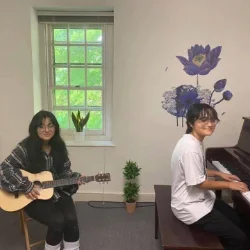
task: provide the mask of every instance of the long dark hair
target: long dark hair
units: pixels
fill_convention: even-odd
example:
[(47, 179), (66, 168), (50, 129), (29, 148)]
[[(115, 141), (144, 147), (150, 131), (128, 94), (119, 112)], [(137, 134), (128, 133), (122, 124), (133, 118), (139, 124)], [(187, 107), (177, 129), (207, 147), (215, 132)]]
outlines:
[(187, 112), (186, 118), (186, 122), (187, 126), (186, 133), (187, 134), (191, 133), (193, 129), (192, 127), (197, 119), (207, 118), (219, 121), (217, 112), (216, 111), (213, 107), (207, 104), (203, 103), (196, 103), (191, 105)]
[(59, 124), (54, 114), (48, 111), (42, 110), (35, 114), (31, 121), (29, 125), (29, 136), (25, 140), (26, 145), (27, 149), (29, 163), (28, 170), (33, 173), (37, 173), (44, 170), (46, 164), (44, 154), (42, 151), (43, 142), (41, 138), (38, 136), (37, 131), (38, 127), (42, 125), (44, 119), (49, 118), (51, 123), (55, 126), (55, 132), (53, 136), (48, 143), (51, 147), (51, 153), (53, 157), (53, 166), (56, 171), (60, 172), (60, 169), (68, 156), (68, 152), (65, 143), (60, 135), (60, 129)]

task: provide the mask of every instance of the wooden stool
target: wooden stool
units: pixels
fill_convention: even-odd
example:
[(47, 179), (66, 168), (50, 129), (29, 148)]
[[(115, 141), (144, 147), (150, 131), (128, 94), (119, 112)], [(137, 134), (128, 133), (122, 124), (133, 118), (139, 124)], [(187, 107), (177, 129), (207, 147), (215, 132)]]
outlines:
[(30, 218), (25, 216), (24, 210), (23, 209), (19, 211), (21, 227), (22, 233), (24, 234), (25, 238), (26, 246), (26, 250), (30, 250), (33, 246), (39, 245), (45, 242), (45, 240), (39, 241), (32, 243), (30, 243), (29, 233), (28, 228), (27, 222), (30, 220), (33, 220)]

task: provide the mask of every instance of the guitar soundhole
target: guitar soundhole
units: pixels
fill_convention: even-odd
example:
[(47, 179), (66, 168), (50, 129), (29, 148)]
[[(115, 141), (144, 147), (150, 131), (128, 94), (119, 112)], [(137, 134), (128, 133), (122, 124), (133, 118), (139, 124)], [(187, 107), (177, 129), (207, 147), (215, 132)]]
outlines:
[(33, 182), (36, 187), (36, 188), (41, 189), (42, 189), (42, 183), (39, 181), (35, 181)]

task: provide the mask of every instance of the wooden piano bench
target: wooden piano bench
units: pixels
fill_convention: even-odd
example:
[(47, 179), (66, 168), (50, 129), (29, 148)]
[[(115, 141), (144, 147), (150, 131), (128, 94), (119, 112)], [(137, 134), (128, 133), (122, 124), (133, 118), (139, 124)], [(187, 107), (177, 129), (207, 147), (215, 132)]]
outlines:
[(154, 185), (155, 193), (155, 239), (158, 239), (158, 234), (160, 234), (162, 249), (166, 250), (182, 250), (186, 249), (191, 250), (219, 250), (224, 249), (220, 242), (217, 236), (201, 231), (196, 228), (191, 227), (183, 223), (176, 218), (172, 212), (171, 207), (171, 186), (165, 185)]
[(22, 210), (19, 210), (20, 219), (21, 229), (23, 234), (24, 234), (26, 246), (26, 250), (31, 250), (32, 247), (35, 246), (42, 244), (46, 243), (45, 242), (45, 240), (38, 241), (33, 243), (30, 243), (30, 240), (28, 227), (27, 222), (32, 219), (26, 216), (25, 215), (23, 208)]

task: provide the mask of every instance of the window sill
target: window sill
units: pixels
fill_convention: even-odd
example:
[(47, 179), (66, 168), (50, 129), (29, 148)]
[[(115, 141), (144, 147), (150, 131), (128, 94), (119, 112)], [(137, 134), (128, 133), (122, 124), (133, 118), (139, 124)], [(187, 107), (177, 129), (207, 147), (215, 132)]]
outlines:
[(115, 146), (113, 142), (111, 141), (82, 141), (66, 140), (65, 142), (67, 147), (113, 147)]

